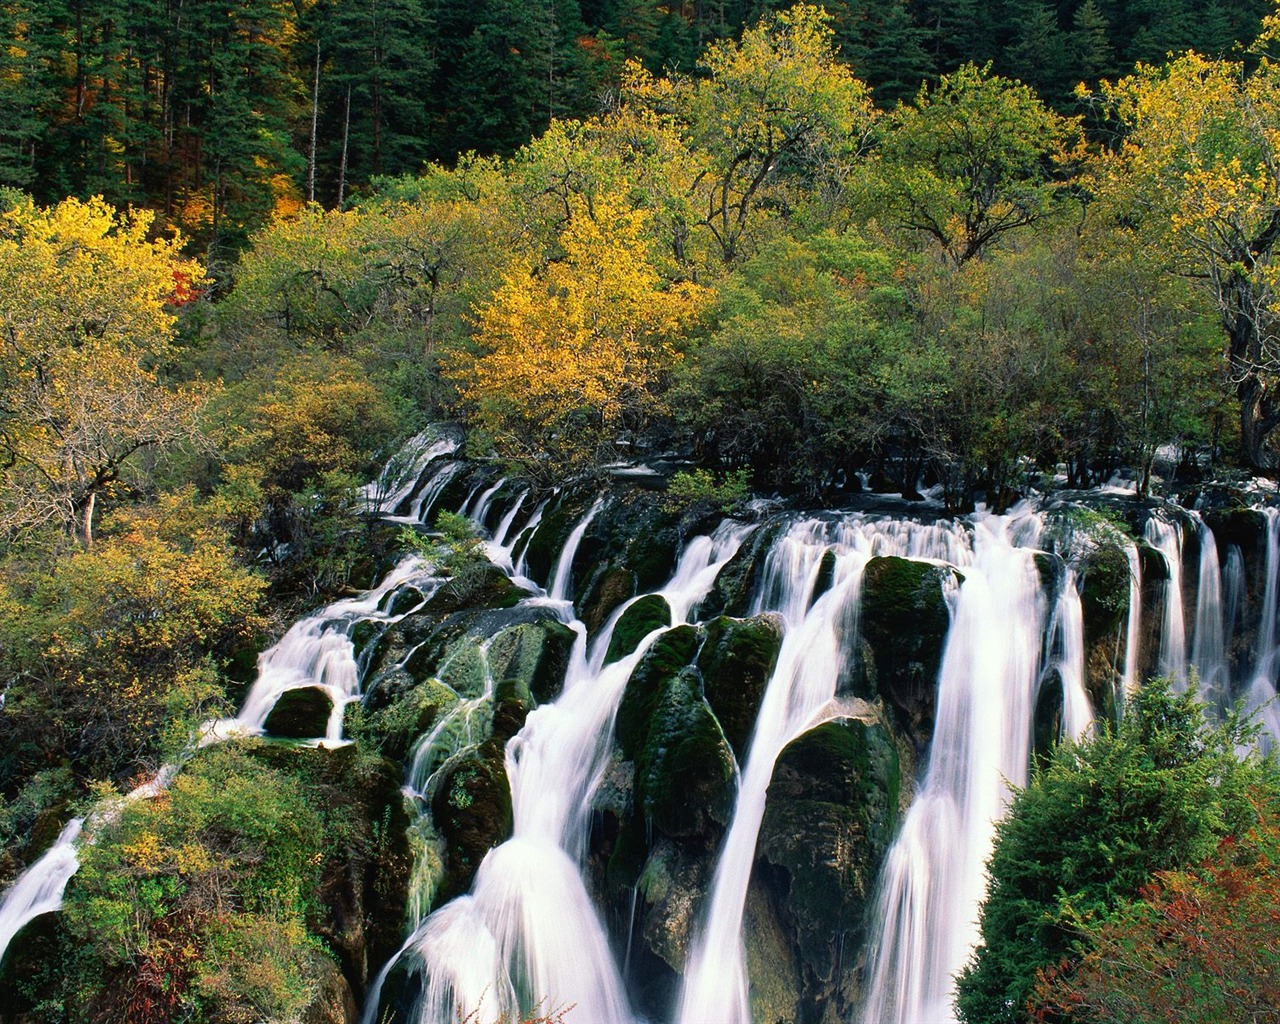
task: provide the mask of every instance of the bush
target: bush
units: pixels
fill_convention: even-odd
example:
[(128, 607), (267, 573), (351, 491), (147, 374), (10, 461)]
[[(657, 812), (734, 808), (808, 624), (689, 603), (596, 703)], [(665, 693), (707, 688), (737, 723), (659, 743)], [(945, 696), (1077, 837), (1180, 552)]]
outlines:
[(1225, 837), (1244, 834), (1257, 822), (1257, 793), (1276, 800), (1277, 780), (1273, 764), (1256, 758), (1236, 759), (1236, 748), (1246, 739), (1244, 726), (1236, 719), (1214, 726), (1205, 724), (1203, 708), (1191, 694), (1174, 695), (1165, 683), (1155, 683), (1136, 694), (1118, 726), (1108, 726), (1081, 746), (1062, 745), (1027, 789), (1018, 794), (998, 832), (981, 926), (981, 944), (957, 983), (959, 1017), (970, 1024), (1033, 1020), (1028, 1004), (1039, 972), (1071, 953), (1086, 929), (1109, 918), (1160, 872), (1198, 863), (1211, 856)]

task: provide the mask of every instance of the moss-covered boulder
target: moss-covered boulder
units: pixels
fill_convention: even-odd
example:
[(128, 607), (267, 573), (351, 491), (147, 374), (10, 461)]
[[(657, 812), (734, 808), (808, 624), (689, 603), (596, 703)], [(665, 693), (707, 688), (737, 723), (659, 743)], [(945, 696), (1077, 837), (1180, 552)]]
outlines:
[(632, 653), (644, 637), (655, 630), (672, 625), (671, 609), (665, 598), (656, 594), (650, 594), (640, 598), (628, 607), (615, 624), (606, 655), (606, 664), (616, 661)]
[(431, 812), (436, 829), (446, 842), (445, 867), (438, 894), (438, 902), (442, 903), (468, 890), (477, 869), (485, 854), (510, 836), (513, 823), (511, 797), (501, 743), (490, 741), (452, 759), (444, 768), (431, 805)]
[(662, 695), (666, 682), (692, 661), (698, 648), (699, 636), (694, 626), (682, 625), (667, 631), (651, 645), (629, 678), (616, 716), (615, 735), (623, 756), (632, 762), (637, 758), (646, 741), (650, 721)]
[(590, 635), (594, 636), (617, 608), (636, 594), (637, 581), (635, 572), (622, 566), (605, 564), (591, 577), (579, 602), (580, 616)]
[(591, 507), (597, 496), (594, 491), (580, 490), (565, 494), (556, 499), (544, 513), (540, 522), (523, 547), (523, 556), (529, 577), (545, 586), (549, 585), (552, 572), (559, 558), (565, 543), (575, 528)]
[(407, 839), (409, 819), (401, 791), (402, 771), (400, 765), (351, 745), (332, 750), (259, 743), (250, 748), (253, 757), (293, 777), (315, 805), (322, 808), (328, 845), (310, 928), (333, 953), (358, 1002), (380, 967), (396, 952), (402, 942), (409, 881), (414, 860)]
[(364, 715), (361, 729), (377, 742), (385, 756), (404, 763), (416, 741), (456, 704), (459, 698), (456, 692), (437, 679), (431, 678), (413, 686), (392, 703), (375, 712)]
[(871, 558), (866, 567), (862, 587), (860, 622), (864, 644), (863, 675), (854, 688), (858, 696), (870, 697), (879, 692), (893, 708), (896, 720), (918, 746), (926, 744), (932, 735), (935, 707), (937, 676), (950, 619), (943, 586), (956, 572), (949, 567), (893, 556)]
[(682, 670), (663, 685), (650, 720), (645, 742), (636, 759), (636, 804), (654, 830), (672, 837), (695, 837), (702, 841), (713, 841), (728, 821), (733, 807), (735, 767), (732, 752), (715, 716), (701, 694), (701, 681), (696, 669), (690, 667)]
[(844, 957), (860, 948), (865, 938), (866, 913), (883, 860), (893, 837), (899, 806), (900, 770), (893, 738), (866, 705), (864, 716), (827, 721), (792, 741), (779, 756), (771, 782), (757, 850), (757, 872), (775, 900), (797, 957), (804, 1008), (802, 1019), (817, 1020), (834, 1008), (837, 1020), (847, 1019), (856, 1001)]
[(752, 536), (722, 568), (700, 607), (701, 615), (705, 618), (722, 615), (740, 617), (746, 615), (751, 606), (751, 599), (761, 580), (768, 553), (781, 528), (780, 522), (757, 529)]
[(509, 608), (530, 594), (515, 583), (498, 567), (487, 561), (465, 569), (441, 586), (427, 602), (423, 610), (429, 614), (443, 616), (462, 609), (493, 608)]
[(739, 762), (744, 760), (764, 692), (775, 665), (783, 634), (783, 621), (778, 615), (766, 614), (743, 620), (720, 616), (706, 625), (704, 640), (696, 663), (702, 675), (705, 698), (716, 716)]
[(503, 744), (521, 730), (529, 713), (537, 703), (525, 682), (517, 678), (502, 679), (496, 683), (493, 704), (492, 737), (495, 742)]
[(518, 679), (538, 704), (547, 703), (555, 699), (562, 689), (572, 650), (577, 635), (572, 629), (555, 619), (519, 624), (500, 631), (488, 645), (487, 658), (490, 671), (496, 679)]
[(267, 734), (282, 738), (308, 739), (325, 736), (333, 707), (332, 700), (326, 692), (316, 687), (303, 687), (284, 691), (279, 698), (264, 722), (264, 729)]
[(1130, 596), (1130, 570), (1127, 554), (1116, 544), (1104, 544), (1091, 549), (1083, 559), (1080, 569), (1082, 606), (1085, 644), (1087, 648), (1102, 639), (1111, 641), (1128, 611)]

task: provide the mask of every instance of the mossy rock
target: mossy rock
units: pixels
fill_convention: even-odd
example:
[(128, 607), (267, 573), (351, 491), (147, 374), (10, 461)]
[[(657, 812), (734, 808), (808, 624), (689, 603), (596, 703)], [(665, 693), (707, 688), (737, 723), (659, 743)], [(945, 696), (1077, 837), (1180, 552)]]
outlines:
[(842, 970), (842, 951), (861, 948), (874, 887), (897, 824), (901, 778), (895, 743), (883, 726), (871, 719), (849, 718), (825, 722), (792, 741), (780, 754), (773, 773), (757, 851), (757, 871), (781, 911), (791, 947), (797, 951), (804, 1019), (820, 1019), (824, 1007), (834, 1007), (840, 1019), (847, 1019), (853, 1008)]
[(681, 625), (667, 631), (652, 644), (631, 674), (620, 702), (615, 725), (615, 735), (623, 756), (630, 760), (637, 758), (646, 740), (650, 720), (661, 697), (665, 683), (693, 660), (698, 647), (698, 633), (693, 626)]
[(503, 744), (521, 730), (530, 711), (536, 704), (528, 685), (521, 678), (507, 678), (496, 683), (493, 704), (492, 736), (495, 741)]
[(668, 679), (658, 695), (649, 723), (644, 744), (636, 758), (635, 800), (637, 806), (654, 831), (673, 837), (693, 838), (712, 844), (733, 811), (735, 766), (731, 749), (710, 707), (701, 696), (701, 680), (696, 668), (687, 667)]
[(792, 939), (770, 892), (759, 877), (753, 876), (749, 885), (744, 907), (743, 930), (749, 979), (749, 998), (752, 1020), (772, 1024), (802, 1024), (800, 968)]
[(425, 595), (419, 589), (413, 586), (402, 586), (394, 591), (384, 601), (384, 612), (389, 616), (395, 617), (405, 615), (424, 602)]
[(1036, 762), (1042, 766), (1046, 765), (1054, 750), (1061, 734), (1064, 706), (1064, 697), (1061, 676), (1056, 669), (1044, 674), (1037, 693), (1033, 724), (1033, 751)]
[(870, 653), (875, 674), (854, 687), (858, 696), (874, 697), (869, 684), (873, 678), (876, 690), (893, 706), (896, 718), (918, 746), (927, 743), (932, 734), (938, 672), (950, 620), (942, 583), (955, 572), (949, 567), (893, 556), (871, 558), (866, 567), (862, 587), (860, 620), (862, 637)]
[(651, 632), (672, 625), (672, 615), (670, 607), (665, 598), (657, 594), (650, 594), (638, 599), (625, 610), (615, 625), (604, 662), (608, 664), (619, 660), (634, 652), (641, 640)]
[(292, 777), (308, 791), (308, 802), (321, 810), (329, 843), (310, 927), (335, 955), (356, 997), (360, 999), (378, 967), (394, 955), (403, 940), (404, 919), (413, 860), (407, 837), (410, 821), (401, 790), (402, 768), (397, 762), (364, 752), (357, 743), (332, 750), (258, 742), (247, 747), (250, 756)]
[(530, 594), (514, 583), (498, 566), (485, 562), (465, 569), (441, 586), (426, 604), (423, 611), (433, 615), (446, 615), (464, 609), (487, 608), (491, 609), (512, 607)]
[(752, 597), (761, 580), (767, 555), (782, 526), (780, 521), (758, 530), (721, 569), (700, 608), (701, 615), (706, 618), (722, 615), (741, 617), (749, 612)]
[(469, 698), (479, 697), (486, 689), (488, 670), (481, 647), (482, 641), (469, 633), (465, 633), (450, 644), (436, 665), (435, 670), (440, 681), (461, 696)]
[(810, 596), (810, 606), (831, 588), (834, 582), (837, 559), (835, 553), (828, 549), (822, 556), (812, 592)]
[(1085, 558), (1081, 570), (1081, 598), (1086, 648), (1102, 640), (1111, 640), (1128, 610), (1130, 595), (1130, 570), (1127, 554), (1116, 545), (1105, 545), (1092, 549)]
[(62, 988), (64, 968), (67, 958), (75, 955), (75, 940), (67, 933), (60, 913), (46, 913), (33, 918), (13, 936), (0, 963), (0, 1020), (20, 1022), (45, 1018), (27, 1017), (41, 1001), (58, 998)]
[(459, 699), (455, 692), (437, 679), (428, 679), (412, 688), (390, 705), (365, 717), (365, 731), (376, 738), (385, 756), (400, 762), (406, 761), (414, 743), (434, 725)]
[(643, 937), (649, 950), (675, 972), (681, 972), (686, 963), (690, 938), (699, 922), (710, 874), (705, 859), (691, 856), (683, 846), (668, 839), (658, 839), (640, 874), (636, 887), (644, 903)]
[(584, 536), (578, 554), (578, 563), (584, 565), (609, 565), (630, 572), (635, 582), (636, 593), (656, 589), (669, 579), (673, 570), (681, 541), (678, 517), (664, 509), (659, 495), (630, 483), (617, 485), (613, 499), (595, 518)]
[(595, 635), (616, 609), (636, 594), (636, 574), (631, 570), (622, 566), (604, 566), (589, 580), (579, 605), (581, 618), (588, 630), (589, 635)]
[(565, 544), (575, 528), (588, 511), (597, 496), (593, 493), (573, 493), (563, 497), (545, 512), (540, 523), (526, 544), (523, 553), (528, 576), (546, 586), (550, 585), (550, 577)]
[(1220, 549), (1224, 551), (1231, 545), (1239, 547), (1246, 564), (1263, 560), (1265, 556), (1268, 529), (1266, 516), (1259, 510), (1246, 508), (1209, 509), (1203, 513), (1204, 522), (1212, 529)]
[(521, 624), (505, 629), (496, 635), (489, 645), (487, 655), (490, 670), (496, 679), (519, 679), (537, 704), (550, 702), (561, 692), (577, 633), (554, 618), (537, 622)]
[(445, 766), (431, 806), (432, 817), (438, 832), (446, 840), (445, 871), (437, 898), (440, 904), (468, 890), (480, 863), (488, 851), (508, 839), (513, 826), (512, 803), (501, 742), (489, 741), (475, 750), (459, 755)]
[(697, 664), (702, 675), (705, 698), (716, 716), (739, 762), (744, 761), (765, 689), (775, 666), (783, 635), (783, 622), (778, 615), (766, 614), (743, 620), (720, 616), (706, 625), (704, 641), (698, 655)]
[(326, 734), (333, 707), (332, 701), (326, 692), (316, 687), (302, 687), (285, 691), (279, 698), (264, 722), (264, 731), (270, 735), (283, 738), (304, 739), (322, 737)]

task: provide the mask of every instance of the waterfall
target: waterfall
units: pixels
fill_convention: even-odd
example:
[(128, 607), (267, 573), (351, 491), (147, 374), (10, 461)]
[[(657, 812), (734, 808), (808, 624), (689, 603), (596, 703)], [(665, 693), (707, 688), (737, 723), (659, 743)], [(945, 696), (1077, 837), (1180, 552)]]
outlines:
[(426, 431), (409, 440), (396, 455), (389, 460), (374, 482), (364, 486), (360, 493), (371, 510), (391, 517), (417, 488), (430, 464), (436, 460), (455, 453), (461, 444), (461, 437), (439, 437), (432, 431)]
[(985, 866), (993, 847), (995, 826), (1009, 799), (1010, 787), (1026, 784), (1045, 604), (1031, 551), (1013, 545), (1009, 519), (986, 518), (974, 524), (972, 561), (965, 566), (939, 674), (937, 716), (927, 772), (883, 867), (875, 933), (871, 939), (863, 1019), (866, 1024), (942, 1024), (953, 1020), (954, 978), (977, 943), (980, 904), (985, 894)]
[(1068, 570), (1060, 592), (1052, 620), (1053, 643), (1057, 652), (1056, 665), (1063, 692), (1063, 735), (1077, 742), (1087, 734), (1093, 723), (1093, 709), (1085, 686), (1083, 616), (1078, 580), (1074, 571)]
[(1192, 662), (1199, 678), (1199, 695), (1206, 701), (1224, 704), (1230, 701), (1228, 689), (1229, 682), (1225, 651), (1222, 580), (1215, 536), (1210, 528), (1197, 515), (1201, 553), (1200, 553), (1196, 608), (1195, 630), (1192, 649)]
[(1140, 648), (1142, 604), (1141, 567), (1137, 544), (1126, 542), (1125, 551), (1129, 569), (1129, 604), (1126, 629), (1124, 666), (1121, 690), (1122, 701), (1117, 705), (1122, 709), (1125, 701), (1136, 692), (1139, 684), (1138, 673), (1141, 653)]
[(62, 905), (62, 897), (69, 879), (75, 874), (79, 864), (75, 844), (83, 824), (84, 818), (74, 818), (65, 826), (54, 844), (19, 877), (0, 902), (0, 962), (2, 962), (10, 942), (25, 925), (40, 915), (58, 910)]
[[(782, 615), (786, 630), (775, 668), (764, 695), (741, 780), (735, 811), (717, 862), (706, 921), (691, 944), (677, 1018), (684, 1024), (718, 1021), (727, 1024), (747, 1024), (750, 1020), (742, 918), (767, 792), (776, 759), (788, 742), (814, 724), (815, 716), (835, 697), (844, 651), (852, 647), (863, 570), (873, 554), (936, 559), (956, 554), (961, 528), (950, 524), (934, 526), (852, 517), (834, 524), (814, 520), (795, 524), (771, 549), (752, 612), (775, 611)], [(810, 605), (811, 595), (828, 551), (836, 557), (831, 587)]]
[(280, 697), (289, 690), (313, 687), (325, 692), (333, 704), (322, 742), (330, 746), (342, 743), (343, 714), (347, 705), (360, 697), (360, 674), (351, 634), (357, 623), (367, 620), (390, 624), (411, 613), (416, 607), (393, 615), (384, 609), (384, 598), (403, 587), (413, 586), (429, 596), (440, 583), (423, 560), (411, 556), (389, 573), (376, 588), (360, 595), (338, 601), (296, 622), (275, 645), (260, 655), (257, 676), (237, 716), (211, 723), (204, 728), (202, 742), (211, 742), (235, 735), (261, 735), (267, 719)]
[(1179, 527), (1153, 515), (1145, 525), (1144, 538), (1150, 546), (1160, 553), (1167, 567), (1168, 577), (1163, 586), (1163, 608), (1158, 665), (1160, 674), (1169, 677), (1177, 686), (1185, 688), (1187, 681), (1187, 664), (1186, 637), (1182, 586), (1182, 541)]
[[(561, 697), (530, 712), (521, 731), (508, 742), (505, 760), (513, 800), (513, 837), (484, 856), (470, 892), (428, 916), (401, 949), (425, 979), (415, 1018), (425, 1024), (451, 1024), (474, 1010), (486, 1017), (508, 1015), (541, 999), (549, 1007), (573, 1004), (576, 1019), (623, 1024), (633, 1016), (600, 918), (587, 893), (581, 870), (589, 835), (591, 800), (609, 754), (613, 718), (630, 674), (661, 629), (644, 638), (632, 654), (608, 665), (603, 664), (613, 629), (623, 609), (613, 615), (588, 650), (585, 628), (565, 601), (552, 597), (537, 599), (556, 607), (577, 634)], [(672, 580), (660, 591), (679, 619), (705, 595), (719, 570), (736, 552), (750, 528), (726, 523), (711, 537), (691, 541), (682, 552)], [(559, 558), (552, 585), (554, 594), (567, 592), (569, 568), (587, 526), (600, 507), (598, 502), (572, 532)], [(365, 1022), (376, 1021), (381, 977), (367, 1001)]]
[(1277, 699), (1277, 678), (1280, 671), (1280, 647), (1277, 643), (1278, 590), (1280, 571), (1280, 510), (1265, 507), (1262, 511), (1267, 523), (1263, 606), (1260, 619), (1255, 663), (1245, 697), (1248, 707), (1256, 716), (1262, 730), (1261, 741), (1264, 750), (1280, 747), (1280, 703)]

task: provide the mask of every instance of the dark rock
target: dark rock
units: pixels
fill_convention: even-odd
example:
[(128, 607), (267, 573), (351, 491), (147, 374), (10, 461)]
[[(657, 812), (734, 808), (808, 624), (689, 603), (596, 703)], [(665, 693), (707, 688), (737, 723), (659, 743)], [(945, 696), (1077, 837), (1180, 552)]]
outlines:
[(778, 615), (767, 614), (745, 620), (719, 617), (707, 624), (705, 638), (696, 660), (703, 679), (704, 693), (740, 763), (744, 760), (766, 686), (775, 665), (783, 634), (783, 622)]
[(924, 746), (932, 735), (935, 706), (937, 676), (950, 620), (942, 583), (955, 574), (952, 568), (893, 556), (872, 558), (867, 565), (863, 581), (860, 619), (862, 637), (870, 651), (870, 665), (864, 657), (863, 669), (872, 668), (871, 677), (854, 686), (858, 696), (871, 697), (875, 691), (883, 695), (892, 707), (898, 722), (917, 745)]
[(1085, 557), (1081, 567), (1081, 597), (1084, 625), (1084, 636), (1086, 647), (1090, 647), (1101, 639), (1111, 640), (1129, 608), (1130, 586), (1130, 570), (1127, 556), (1121, 548), (1111, 543), (1093, 548)]
[(639, 894), (644, 901), (643, 937), (648, 948), (675, 972), (682, 972), (687, 959), (689, 940), (699, 922), (709, 877), (705, 859), (690, 856), (682, 846), (668, 839), (659, 839), (645, 864), (638, 883)]
[(468, 890), (481, 861), (489, 850), (509, 838), (513, 823), (511, 798), (501, 742), (489, 741), (478, 748), (453, 758), (444, 767), (431, 807), (432, 818), (439, 833), (446, 841), (444, 874), (437, 895), (438, 905)]
[(429, 614), (442, 616), (464, 609), (487, 608), (491, 609), (511, 607), (530, 594), (516, 585), (498, 566), (485, 562), (465, 569), (440, 587), (428, 601), (423, 610)]
[(803, 1008), (800, 1019), (817, 1020), (832, 1009), (840, 1020), (847, 1019), (856, 1002), (845, 957), (852, 958), (865, 940), (867, 911), (882, 862), (894, 835), (899, 803), (899, 764), (894, 742), (867, 705), (868, 716), (827, 721), (797, 738), (783, 750), (775, 766), (759, 840), (756, 870), (776, 904), (796, 957)]
[(329, 719), (333, 709), (332, 701), (326, 692), (315, 687), (304, 687), (285, 691), (279, 698), (264, 722), (264, 729), (267, 734), (283, 738), (304, 739), (323, 737), (326, 733)]
[(592, 577), (580, 602), (582, 620), (591, 635), (595, 635), (615, 610), (636, 593), (636, 576), (632, 570), (619, 566), (605, 566)]
[[(577, 525), (589, 510), (596, 497), (596, 493), (575, 492), (560, 496), (545, 513), (539, 525), (528, 540), (523, 553), (528, 576), (546, 586), (550, 584), (550, 577), (565, 543)], [(578, 555), (583, 555), (580, 547)], [(572, 577), (573, 567), (569, 569)]]
[(530, 710), (535, 706), (535, 701), (527, 685), (521, 679), (506, 679), (498, 682), (495, 687), (492, 732), (492, 739), (503, 745), (522, 728)]
[(638, 599), (624, 611), (614, 627), (605, 660), (607, 665), (632, 653), (644, 637), (655, 630), (670, 626), (672, 622), (671, 610), (666, 600), (661, 595), (650, 594)]
[(537, 622), (526, 623), (510, 627), (497, 634), (489, 645), (487, 656), (490, 671), (496, 679), (518, 679), (535, 701), (540, 704), (554, 700), (562, 688), (573, 646), (577, 635), (572, 629), (555, 619), (548, 618)]
[(300, 1024), (355, 1024), (359, 1019), (359, 1009), (350, 985), (333, 959), (322, 953), (316, 953), (313, 958), (314, 969), (312, 973), (317, 981), (317, 989), (310, 1003), (302, 1012)]
[(1061, 734), (1064, 699), (1061, 675), (1054, 670), (1047, 673), (1040, 681), (1033, 721), (1033, 753), (1038, 764), (1045, 765), (1057, 744)]
[(793, 938), (783, 921), (784, 913), (777, 905), (774, 894), (762, 881), (757, 870), (749, 885), (744, 907), (743, 932), (750, 985), (749, 994), (752, 1020), (777, 1024), (800, 1024), (804, 1023), (800, 971)]
[(767, 555), (782, 526), (780, 522), (764, 526), (758, 530), (721, 569), (708, 594), (700, 606), (700, 613), (704, 618), (721, 615), (742, 617), (750, 610), (751, 599), (761, 580)]
[(681, 625), (666, 632), (651, 645), (629, 678), (616, 716), (615, 735), (624, 757), (634, 761), (645, 744), (650, 720), (661, 698), (664, 684), (693, 660), (698, 644), (698, 634), (693, 626)]

